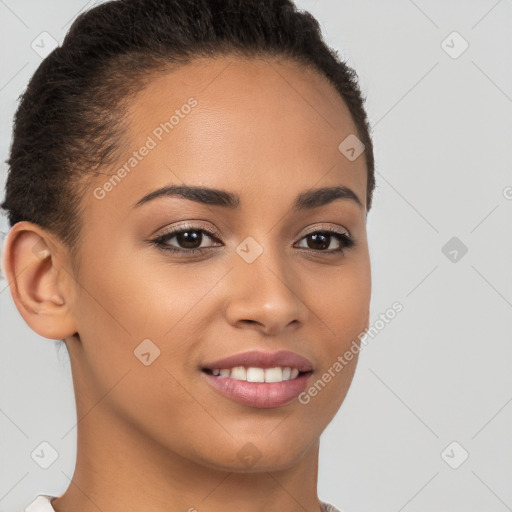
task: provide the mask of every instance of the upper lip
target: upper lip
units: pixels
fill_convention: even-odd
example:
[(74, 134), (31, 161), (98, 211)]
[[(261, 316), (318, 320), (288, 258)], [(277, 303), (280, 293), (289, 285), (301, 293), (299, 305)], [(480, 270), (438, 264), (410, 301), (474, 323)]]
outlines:
[(283, 350), (275, 352), (266, 352), (255, 350), (232, 355), (203, 365), (202, 369), (229, 369), (238, 366), (266, 368), (281, 367), (287, 367), (296, 368), (302, 372), (312, 371), (313, 367), (311, 362), (308, 359), (293, 352)]

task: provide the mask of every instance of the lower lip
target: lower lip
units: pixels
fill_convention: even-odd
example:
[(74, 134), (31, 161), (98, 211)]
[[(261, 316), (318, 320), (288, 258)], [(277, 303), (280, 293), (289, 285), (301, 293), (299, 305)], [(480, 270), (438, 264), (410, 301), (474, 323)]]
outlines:
[(226, 396), (242, 404), (258, 408), (269, 408), (281, 406), (287, 404), (297, 398), (297, 396), (305, 390), (308, 380), (312, 373), (308, 372), (286, 381), (270, 383), (260, 382), (250, 382), (219, 376), (215, 376), (206, 372), (202, 372), (212, 386)]

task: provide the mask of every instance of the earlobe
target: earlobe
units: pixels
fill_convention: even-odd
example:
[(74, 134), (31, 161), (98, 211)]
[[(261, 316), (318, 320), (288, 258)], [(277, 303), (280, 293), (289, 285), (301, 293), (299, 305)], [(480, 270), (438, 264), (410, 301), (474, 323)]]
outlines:
[(57, 252), (57, 245), (53, 243), (52, 237), (42, 228), (30, 222), (22, 221), (13, 226), (7, 236), (3, 264), (13, 300), (18, 310), (30, 328), (43, 337), (51, 339), (61, 339), (72, 335), (78, 331), (70, 314), (69, 303), (71, 298), (64, 295), (64, 288), (61, 281), (69, 276), (69, 272), (59, 272), (59, 260)]

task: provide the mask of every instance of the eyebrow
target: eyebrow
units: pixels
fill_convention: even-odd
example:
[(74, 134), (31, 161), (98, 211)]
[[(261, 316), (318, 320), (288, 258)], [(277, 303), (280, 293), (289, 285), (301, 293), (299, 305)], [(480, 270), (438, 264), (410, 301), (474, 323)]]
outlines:
[[(200, 203), (234, 209), (238, 208), (240, 201), (240, 197), (236, 194), (223, 190), (212, 188), (198, 186), (176, 185), (169, 185), (153, 191), (141, 198), (133, 207), (137, 207), (147, 203), (157, 198), (179, 196), (192, 201)], [(293, 205), (293, 210), (298, 211), (319, 207), (330, 203), (339, 199), (350, 201), (354, 203), (360, 208), (364, 208), (359, 198), (350, 188), (340, 185), (306, 190), (298, 194)]]

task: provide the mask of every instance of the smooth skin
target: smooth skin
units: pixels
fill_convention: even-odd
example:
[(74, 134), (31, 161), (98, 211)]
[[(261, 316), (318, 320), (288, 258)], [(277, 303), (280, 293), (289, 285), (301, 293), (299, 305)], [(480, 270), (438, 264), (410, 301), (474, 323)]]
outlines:
[[(200, 367), (210, 361), (252, 349), (266, 351), (291, 350), (309, 359), (315, 368), (308, 385), (318, 380), (369, 326), (371, 271), (366, 229), (366, 166), (363, 155), (350, 162), (338, 149), (339, 143), (357, 130), (345, 104), (331, 84), (320, 75), (297, 64), (277, 59), (244, 59), (229, 56), (200, 60), (157, 76), (130, 101), (120, 161), (92, 181), (83, 197), (85, 219), (80, 267), (73, 271), (67, 250), (53, 234), (27, 221), (16, 224), (8, 234), (4, 264), (14, 302), (27, 324), (43, 338), (64, 339), (70, 356), (77, 409), (77, 457), (74, 477), (65, 493), (51, 503), (57, 512), (172, 512), (196, 510), (200, 512), (321, 511), (317, 493), (319, 437), (341, 406), (350, 386), (357, 362), (357, 356), (305, 405), (296, 400), (276, 408), (256, 408), (228, 399), (208, 384)], [(147, 137), (193, 96), (198, 104), (101, 200), (93, 193), (147, 141)], [(146, 193), (171, 184), (210, 187), (239, 195), (238, 208), (207, 205), (178, 196), (161, 197), (133, 207)], [(292, 210), (297, 195), (309, 189), (342, 185), (352, 190), (362, 204), (345, 198), (312, 209)], [(194, 245), (175, 235), (164, 243), (175, 248), (208, 248), (203, 254), (169, 253), (151, 243), (158, 235), (188, 223), (196, 228), (219, 232), (213, 239), (205, 233)], [(347, 231), (356, 243), (342, 253), (332, 252), (342, 244), (333, 234), (323, 246), (306, 235), (324, 229)], [(161, 354), (147, 366), (133, 352), (147, 338), (159, 348)], [(235, 249), (250, 236), (264, 251), (250, 264)], [(238, 455), (243, 447), (256, 453), (251, 464)], [(62, 425), (61, 437), (73, 426)]]

